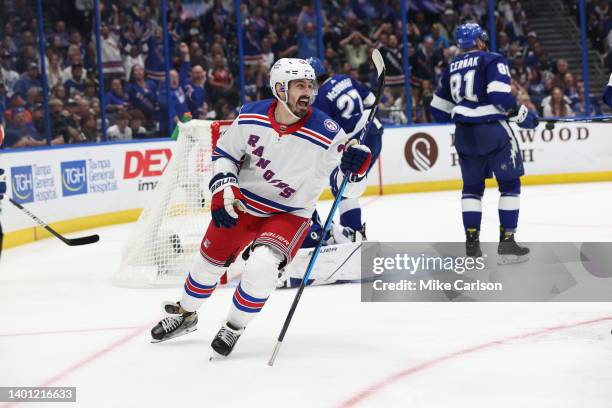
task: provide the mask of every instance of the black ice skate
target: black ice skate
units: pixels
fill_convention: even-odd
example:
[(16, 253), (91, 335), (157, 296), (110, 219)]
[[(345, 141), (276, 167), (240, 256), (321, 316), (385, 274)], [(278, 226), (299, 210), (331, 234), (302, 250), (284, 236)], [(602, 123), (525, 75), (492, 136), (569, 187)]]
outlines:
[(466, 256), (475, 258), (478, 257), (482, 257), (482, 252), (480, 247), (479, 236), (479, 231), (475, 229), (466, 229)]
[(500, 242), (498, 246), (498, 264), (502, 265), (507, 264), (520, 263), (528, 260), (530, 251), (528, 247), (523, 247), (516, 243), (514, 237), (514, 232), (507, 232), (502, 226), (500, 229)]
[(197, 330), (197, 326), (198, 319), (197, 312), (188, 312), (183, 309), (178, 302), (172, 303), (168, 302), (163, 305), (164, 310), (169, 316), (161, 320), (151, 331), (151, 343), (156, 343), (168, 340), (173, 338), (178, 337)]
[[(341, 235), (337, 240), (336, 238), (336, 243), (358, 242), (367, 241), (366, 230), (366, 226), (365, 222), (360, 230), (355, 230), (349, 227), (345, 226), (340, 226), (341, 230)], [(337, 233), (334, 237), (338, 237)]]
[(237, 328), (227, 321), (221, 328), (211, 343), (214, 353), (209, 360), (213, 360), (220, 357), (226, 357), (231, 353), (236, 343), (243, 332), (245, 328)]

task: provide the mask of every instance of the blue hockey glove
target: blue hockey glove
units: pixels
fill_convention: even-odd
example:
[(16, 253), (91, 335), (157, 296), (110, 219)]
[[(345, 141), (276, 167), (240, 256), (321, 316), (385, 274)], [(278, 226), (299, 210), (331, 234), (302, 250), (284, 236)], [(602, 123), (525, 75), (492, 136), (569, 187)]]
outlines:
[(364, 145), (358, 144), (357, 140), (353, 139), (348, 144), (342, 156), (340, 166), (341, 171), (345, 173), (349, 172), (354, 175), (361, 176), (365, 175), (370, 166), (372, 156), (369, 148)]
[(539, 123), (538, 117), (534, 113), (529, 111), (525, 105), (521, 105), (521, 106), (516, 114), (509, 117), (509, 120), (516, 123), (519, 127), (527, 129), (535, 129)]
[(211, 215), (214, 225), (218, 228), (224, 227), (230, 228), (236, 225), (238, 218), (237, 210), (244, 212), (246, 209), (242, 201), (244, 197), (239, 188), (237, 177), (231, 173), (220, 173), (213, 177), (210, 182), (209, 187), (212, 194), (211, 207)]

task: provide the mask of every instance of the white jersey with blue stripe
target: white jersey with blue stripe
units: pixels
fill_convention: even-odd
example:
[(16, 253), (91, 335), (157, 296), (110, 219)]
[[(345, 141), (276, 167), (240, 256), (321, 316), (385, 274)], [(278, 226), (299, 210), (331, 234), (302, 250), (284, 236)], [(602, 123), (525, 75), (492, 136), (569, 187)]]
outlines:
[(337, 123), (324, 113), (311, 107), (307, 115), (296, 123), (288, 126), (277, 123), (274, 118), (274, 111), (277, 104), (277, 100), (263, 100), (243, 105), (238, 116), (231, 125), (221, 136), (213, 152), (214, 173), (231, 172), (238, 175), (240, 189), (245, 197), (245, 204), (249, 213), (256, 216), (266, 217), (278, 213), (289, 212), (298, 216), (309, 218), (324, 187), (328, 185), (330, 173), (339, 165), (341, 154), (348, 137)]
[(511, 77), (506, 59), (500, 54), (477, 50), (467, 52), (456, 57), (452, 60), (444, 71), (438, 88), (431, 103), (432, 112), (438, 121), (452, 121), (456, 123), (483, 123), (508, 119), (508, 111), (517, 110), (517, 102), (511, 91)]
[(318, 89), (318, 94), (313, 105), (314, 106), (324, 112), (337, 122), (348, 135), (352, 136), (363, 128), (367, 121), (367, 114), (364, 119), (364, 110), (371, 108), (375, 101), (375, 96), (368, 88), (357, 81), (353, 80), (350, 76), (342, 74), (336, 74), (325, 80)]

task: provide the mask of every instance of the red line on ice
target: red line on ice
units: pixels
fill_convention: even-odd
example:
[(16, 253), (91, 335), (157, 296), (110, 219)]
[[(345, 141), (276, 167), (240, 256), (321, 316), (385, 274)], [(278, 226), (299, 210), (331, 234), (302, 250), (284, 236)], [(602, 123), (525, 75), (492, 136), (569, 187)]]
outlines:
[(129, 326), (127, 327), (115, 327), (103, 328), (81, 329), (77, 329), (61, 330), (51, 331), (31, 332), (11, 333), (1, 334), (0, 332), (0, 337), (14, 337), (27, 336), (46, 335), (65, 334), (80, 333), (95, 332), (106, 331), (125, 330), (129, 330), (139, 328), (142, 326)]
[(55, 383), (59, 380), (108, 353), (116, 349), (149, 328), (149, 325), (145, 325), (137, 328), (104, 348), (94, 353), (71, 366), (59, 373), (42, 382), (42, 383), (37, 386), (45, 387)]
[(598, 323), (605, 321), (612, 321), (612, 316), (607, 316), (601, 318), (550, 327), (507, 337), (497, 340), (495, 340), (459, 350), (407, 368), (391, 375), (365, 388), (339, 405), (339, 407), (344, 408), (352, 407), (356, 406), (365, 400), (378, 393), (389, 385), (409, 376), (415, 374), (452, 359), (501, 345), (511, 341), (524, 339), (587, 325)]
[[(35, 386), (40, 387), (46, 387), (55, 383), (74, 372), (105, 355), (113, 351), (148, 329), (152, 323), (146, 325), (137, 327), (128, 334), (120, 338), (114, 342), (94, 353), (81, 360), (64, 370), (40, 383)], [(13, 402), (8, 404), (1, 405), (0, 408), (8, 408), (14, 406)]]

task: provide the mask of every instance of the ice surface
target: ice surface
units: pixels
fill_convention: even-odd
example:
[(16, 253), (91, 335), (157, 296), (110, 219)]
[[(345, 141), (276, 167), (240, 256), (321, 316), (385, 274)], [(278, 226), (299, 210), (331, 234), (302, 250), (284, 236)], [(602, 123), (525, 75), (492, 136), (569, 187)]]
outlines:
[[(77, 404), (51, 404), (55, 406), (102, 407), (277, 407), (391, 406), (414, 407), (612, 407), (612, 305), (608, 303), (361, 303), (358, 284), (307, 288), (274, 367), (266, 365), (295, 291), (276, 291), (244, 334), (229, 360), (209, 362), (209, 343), (221, 325), (231, 301), (232, 288), (220, 288), (200, 311), (199, 331), (172, 341), (150, 345), (148, 331), (161, 318), (160, 302), (178, 298), (179, 289), (124, 289), (111, 286), (111, 276), (118, 266), (121, 249), (133, 225), (124, 225), (95, 230), (102, 236), (99, 244), (70, 248), (55, 240), (47, 240), (5, 251), (0, 268), (0, 386), (77, 386)], [(612, 241), (612, 183), (523, 187), (518, 238), (522, 241)], [(458, 191), (362, 198), (370, 238), (387, 241), (463, 241)], [(497, 240), (497, 191), (488, 189), (484, 197), (483, 240)], [(536, 336), (530, 333), (561, 325), (565, 325)], [(573, 327), (576, 323), (605, 318), (600, 321)], [(323, 214), (330, 203), (321, 204)], [(27, 407), (50, 405), (27, 403)]]

